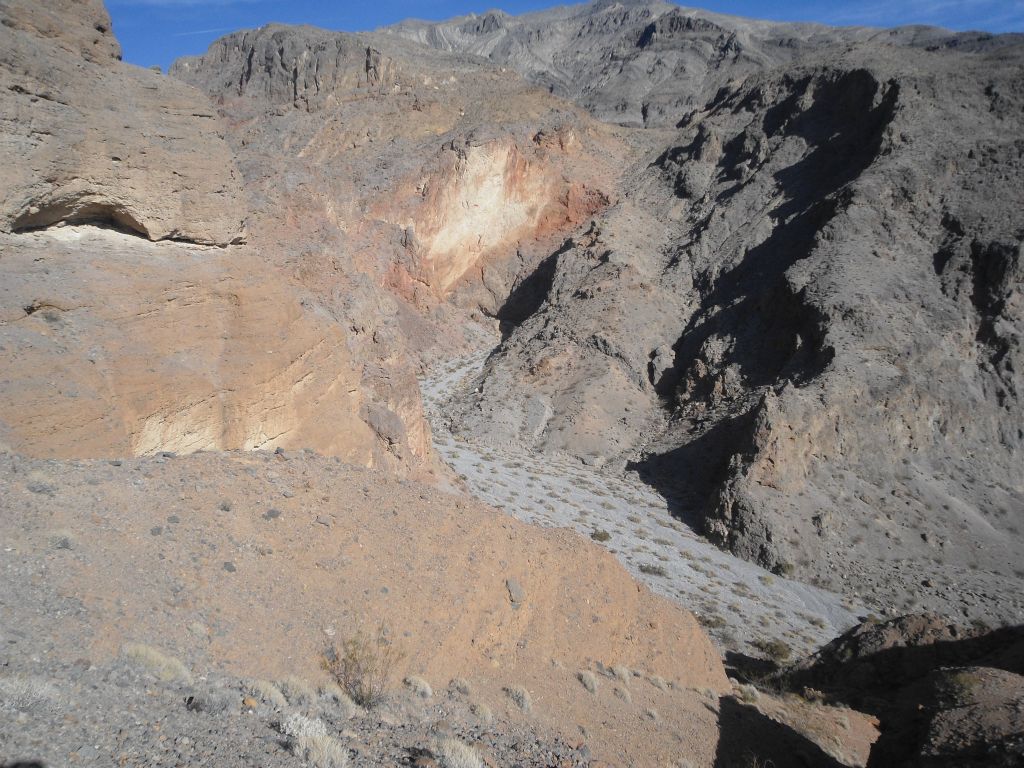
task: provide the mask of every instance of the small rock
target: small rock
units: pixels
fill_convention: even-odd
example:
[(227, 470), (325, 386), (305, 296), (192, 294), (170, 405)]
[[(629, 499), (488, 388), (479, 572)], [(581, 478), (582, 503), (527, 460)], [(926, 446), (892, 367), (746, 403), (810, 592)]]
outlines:
[(519, 582), (513, 578), (508, 578), (506, 581), (506, 587), (508, 591), (510, 600), (514, 608), (518, 608), (525, 600), (525, 592)]

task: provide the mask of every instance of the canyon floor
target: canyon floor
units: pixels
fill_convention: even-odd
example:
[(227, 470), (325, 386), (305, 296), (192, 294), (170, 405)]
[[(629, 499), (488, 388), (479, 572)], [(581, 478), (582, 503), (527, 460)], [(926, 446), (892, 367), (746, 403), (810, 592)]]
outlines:
[(666, 500), (635, 476), (624, 476), (589, 467), (574, 457), (532, 454), (525, 451), (474, 444), (472, 437), (459, 434), (458, 426), (445, 417), (445, 404), (452, 398), (469, 394), (475, 385), (488, 351), (444, 363), (421, 380), (427, 417), (431, 420), (435, 448), (471, 495), (519, 519), (541, 526), (571, 528), (605, 546), (639, 582), (694, 612), (724, 650), (760, 654), (757, 644), (775, 639), (788, 645), (794, 656), (804, 655), (856, 623), (868, 612), (851, 599), (779, 576), (723, 552), (671, 514)]

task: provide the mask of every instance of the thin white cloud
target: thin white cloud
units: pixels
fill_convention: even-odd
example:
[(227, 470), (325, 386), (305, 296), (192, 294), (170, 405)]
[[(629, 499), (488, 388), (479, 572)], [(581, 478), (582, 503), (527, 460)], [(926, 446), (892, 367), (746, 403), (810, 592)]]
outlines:
[(174, 37), (195, 36), (235, 31), (234, 28), (225, 28), (217, 28), (188, 31), (172, 33), (170, 36)]

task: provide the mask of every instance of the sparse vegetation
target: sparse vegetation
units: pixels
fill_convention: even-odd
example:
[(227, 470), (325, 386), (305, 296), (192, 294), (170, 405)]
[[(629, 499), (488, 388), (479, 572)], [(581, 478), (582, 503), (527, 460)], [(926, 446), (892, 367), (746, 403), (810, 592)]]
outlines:
[(276, 682), (277, 687), (290, 705), (298, 707), (306, 707), (311, 705), (316, 699), (316, 694), (313, 688), (305, 681), (295, 676), (288, 676)]
[(655, 675), (648, 678), (649, 681), (652, 685), (660, 690), (665, 691), (669, 688), (666, 682), (662, 677)]
[(667, 573), (663, 566), (652, 564), (644, 563), (639, 566), (640, 572), (646, 575), (651, 575), (661, 577), (666, 577)]
[(253, 697), (278, 709), (284, 709), (287, 705), (287, 700), (275, 684), (269, 681), (257, 679), (247, 681), (243, 690)]
[(370, 637), (360, 632), (342, 641), (340, 648), (330, 647), (325, 651), (322, 662), (324, 668), (355, 703), (363, 707), (372, 708), (384, 700), (396, 665), (404, 658), (404, 654), (389, 640), (387, 628), (382, 622), (374, 636)]
[(421, 698), (427, 699), (433, 697), (433, 692), (432, 688), (427, 681), (420, 677), (416, 676), (407, 676), (402, 682), (408, 689)]
[(625, 685), (628, 685), (633, 675), (630, 669), (621, 665), (611, 666), (610, 671), (613, 676)]
[(488, 706), (479, 702), (475, 702), (470, 705), (470, 710), (480, 721), (486, 725), (493, 722), (493, 716), (492, 712)]
[(0, 677), (0, 711), (6, 711), (19, 713), (46, 712), (56, 712), (60, 708), (56, 702), (57, 691), (53, 686), (46, 682), (30, 678), (12, 677)]
[(525, 713), (530, 711), (532, 707), (532, 700), (528, 691), (524, 688), (520, 686), (507, 686), (502, 689), (510, 699), (519, 709)]
[(608, 531), (601, 529), (595, 529), (590, 535), (591, 539), (598, 542), (605, 542), (610, 541), (611, 535)]
[(483, 768), (484, 764), (478, 752), (472, 747), (453, 737), (445, 737), (435, 742), (434, 751), (442, 768)]
[(188, 681), (192, 678), (187, 668), (180, 661), (175, 658), (167, 656), (158, 650), (148, 645), (137, 643), (130, 643), (122, 647), (122, 654), (126, 659), (147, 670), (161, 680), (168, 682), (177, 680)]
[(774, 639), (770, 640), (763, 639), (752, 642), (752, 645), (762, 652), (770, 659), (778, 663), (782, 663), (786, 661), (790, 658), (792, 651), (789, 645), (784, 641), (780, 639)]
[(760, 697), (758, 690), (753, 686), (748, 684), (744, 684), (737, 687), (737, 697), (745, 703), (752, 704), (758, 701)]
[(305, 760), (317, 768), (347, 768), (349, 761), (348, 752), (339, 742), (327, 734), (326, 728), (321, 720), (308, 718), (298, 713), (292, 713), (281, 725), (281, 731), (288, 739), (289, 748), (293, 754)]
[(334, 680), (323, 683), (319, 688), (319, 692), (322, 699), (326, 699), (341, 711), (342, 719), (348, 720), (355, 715), (358, 710), (357, 706), (348, 695)]
[(577, 678), (583, 687), (592, 694), (596, 692), (598, 684), (596, 676), (592, 673), (588, 671), (582, 670), (577, 673)]

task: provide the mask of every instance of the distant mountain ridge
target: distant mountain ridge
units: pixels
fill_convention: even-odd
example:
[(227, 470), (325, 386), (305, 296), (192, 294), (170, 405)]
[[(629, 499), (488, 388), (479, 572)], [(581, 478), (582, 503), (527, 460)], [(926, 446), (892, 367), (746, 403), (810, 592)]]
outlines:
[(727, 83), (773, 67), (790, 64), (809, 54), (865, 42), (924, 47), (986, 48), (1007, 37), (981, 33), (955, 33), (935, 27), (914, 26), (890, 29), (863, 27), (831, 27), (823, 24), (771, 22), (741, 18), (655, 0), (619, 2), (598, 1), (586, 4), (562, 6), (514, 17), (496, 9), (480, 15), (468, 15), (438, 23), (410, 20), (380, 30), (442, 50), (473, 54), (514, 69), (534, 83), (582, 105), (600, 119), (625, 125), (672, 126), (689, 110), (704, 105)]

